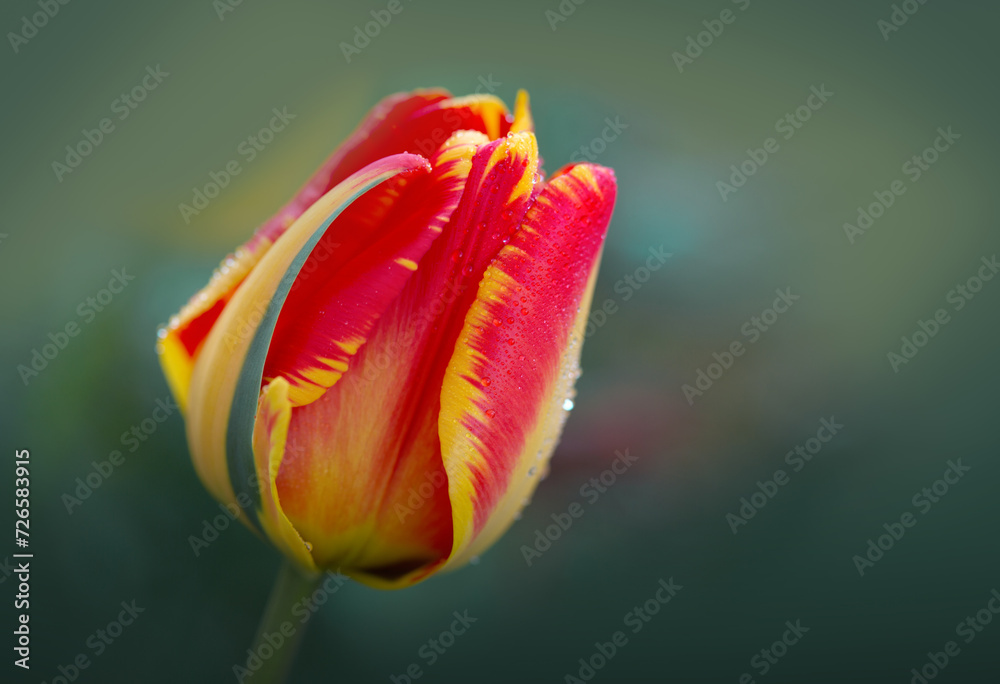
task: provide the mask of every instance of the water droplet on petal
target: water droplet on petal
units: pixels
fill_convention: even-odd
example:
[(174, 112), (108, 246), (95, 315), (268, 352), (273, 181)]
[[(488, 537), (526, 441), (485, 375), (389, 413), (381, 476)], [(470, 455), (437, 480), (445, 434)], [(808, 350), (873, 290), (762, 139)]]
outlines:
[(496, 409), (490, 409), (485, 412), (487, 416), (491, 418), (495, 417), (496, 413)]
[(563, 403), (563, 409), (566, 411), (571, 411), (575, 405), (573, 400), (567, 397)]
[(533, 466), (528, 470), (528, 475), (529, 477), (533, 477), (537, 472), (537, 468)]

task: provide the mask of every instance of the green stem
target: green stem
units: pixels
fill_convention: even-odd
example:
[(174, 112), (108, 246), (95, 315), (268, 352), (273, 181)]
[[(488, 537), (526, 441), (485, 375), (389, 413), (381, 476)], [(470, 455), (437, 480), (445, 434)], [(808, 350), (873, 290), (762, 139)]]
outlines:
[(292, 607), (314, 590), (323, 575), (307, 576), (286, 558), (280, 568), (259, 625), (252, 650), (262, 664), (247, 680), (247, 684), (280, 684), (286, 681), (290, 672), (307, 625), (292, 616)]

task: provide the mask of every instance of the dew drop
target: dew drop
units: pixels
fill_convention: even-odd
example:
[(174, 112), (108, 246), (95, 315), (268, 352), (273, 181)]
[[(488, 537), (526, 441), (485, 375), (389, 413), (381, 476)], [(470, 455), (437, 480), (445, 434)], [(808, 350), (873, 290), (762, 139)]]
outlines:
[(563, 410), (567, 411), (571, 411), (575, 405), (573, 400), (567, 397), (564, 401), (562, 406)]
[(496, 413), (496, 409), (489, 409), (485, 412), (487, 416), (491, 418), (495, 417)]
[(482, 380), (482, 384), (485, 386), (490, 386), (492, 381), (489, 377), (484, 377)]
[(533, 466), (528, 470), (528, 475), (529, 477), (533, 477), (537, 472), (537, 468)]

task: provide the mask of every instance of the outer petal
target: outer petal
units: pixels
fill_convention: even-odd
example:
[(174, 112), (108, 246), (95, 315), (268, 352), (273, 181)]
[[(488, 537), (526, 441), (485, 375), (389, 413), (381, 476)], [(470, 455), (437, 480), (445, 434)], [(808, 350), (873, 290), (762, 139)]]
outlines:
[(443, 382), (439, 426), (443, 462), (448, 475), (454, 525), (453, 549), (447, 566), (458, 566), (488, 547), (510, 524), (542, 476), (567, 414), (562, 405), (572, 393), (603, 240), (613, 207), (616, 189), (613, 171), (592, 165), (576, 165), (553, 178), (539, 194), (522, 228), (487, 270), (468, 316)]
[[(248, 480), (253, 471), (251, 442), (265, 354), (281, 304), (302, 262), (335, 216), (361, 193), (400, 173), (430, 170), (426, 160), (414, 155), (396, 155), (370, 165), (330, 191), (306, 211), (267, 252), (234, 294), (205, 340), (192, 374), (189, 396), (188, 437), (195, 466), (203, 482), (218, 500), (228, 502), (234, 500), (234, 486), (257, 497), (259, 493)], [(229, 475), (232, 462), (242, 463), (242, 471)], [(255, 374), (250, 366), (258, 366)]]
[(452, 514), (440, 452), (438, 429), (441, 383), (481, 277), (491, 261), (519, 227), (530, 203), (537, 166), (537, 149), (531, 133), (512, 135), (489, 144), (482, 134), (459, 133), (450, 144), (481, 145), (468, 160), (468, 181), (459, 207), (397, 299), (382, 316), (343, 379), (312, 404), (294, 409), (289, 435), (289, 450), (278, 477), (278, 490), (285, 510), (302, 537), (313, 544), (313, 555), (319, 565), (337, 565), (361, 581), (381, 587), (405, 586), (427, 575), (450, 554), (452, 546)]

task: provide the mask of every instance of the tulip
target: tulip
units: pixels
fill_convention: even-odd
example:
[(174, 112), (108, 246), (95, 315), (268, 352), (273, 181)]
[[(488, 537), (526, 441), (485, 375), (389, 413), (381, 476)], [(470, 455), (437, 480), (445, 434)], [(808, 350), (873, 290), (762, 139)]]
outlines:
[(570, 164), (546, 180), (542, 174), (527, 95), (519, 92), (513, 115), (493, 95), (458, 97), (437, 89), (394, 95), (382, 101), (285, 207), (222, 263), (206, 286), (159, 333), (158, 352), (167, 380), (184, 414), (195, 471), (216, 500), (239, 507), (244, 522), (263, 534), (307, 574), (334, 568), (379, 589), (405, 587), (475, 558), (509, 527), (542, 477), (572, 403), (573, 388), (603, 242), (617, 192), (613, 171), (590, 163)]

